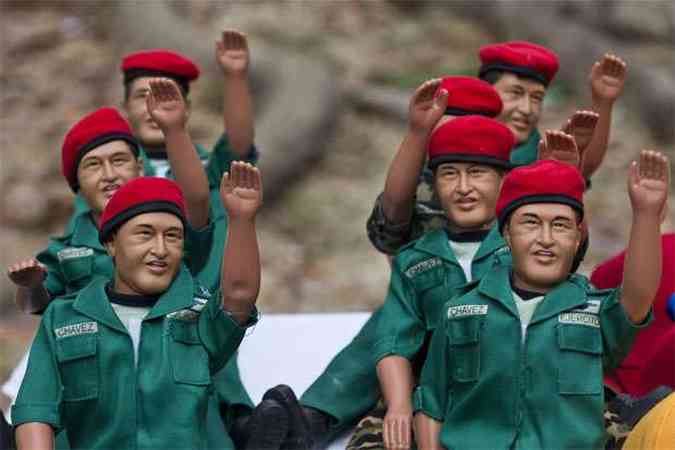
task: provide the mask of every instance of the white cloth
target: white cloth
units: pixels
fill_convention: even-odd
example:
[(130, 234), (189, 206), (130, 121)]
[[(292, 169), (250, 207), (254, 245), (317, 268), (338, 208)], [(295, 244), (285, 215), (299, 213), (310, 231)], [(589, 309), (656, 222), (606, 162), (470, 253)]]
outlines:
[(471, 268), (473, 259), (479, 248), (482, 243), (481, 241), (475, 242), (457, 242), (450, 240), (449, 241), (450, 246), (456, 258), (463, 270), (467, 281), (468, 282), (472, 281), (472, 277)]
[(127, 330), (131, 338), (134, 352), (134, 359), (135, 365), (137, 365), (138, 359), (138, 350), (140, 339), (141, 327), (142, 321), (149, 312), (151, 308), (149, 307), (135, 307), (120, 305), (112, 302), (111, 305), (118, 317)]
[(524, 300), (514, 291), (512, 291), (512, 295), (519, 313), (521, 323), (522, 337), (523, 342), (525, 339), (527, 328), (535, 311), (537, 307), (541, 302), (544, 298), (544, 296), (538, 296), (528, 300)]

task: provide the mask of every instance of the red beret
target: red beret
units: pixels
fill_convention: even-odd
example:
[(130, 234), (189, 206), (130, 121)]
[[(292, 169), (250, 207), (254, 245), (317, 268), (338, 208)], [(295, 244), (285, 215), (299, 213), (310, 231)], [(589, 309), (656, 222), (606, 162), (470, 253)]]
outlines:
[(136, 52), (127, 55), (122, 59), (121, 69), (124, 74), (124, 82), (127, 83), (138, 77), (145, 76), (149, 76), (154, 77), (158, 76), (171, 78), (175, 80), (187, 91), (190, 82), (198, 78), (200, 74), (200, 70), (198, 66), (186, 57), (178, 53), (169, 50), (159, 49)]
[(471, 115), (481, 115), (493, 118), (497, 116), (501, 113), (503, 105), (500, 97), (497, 91), (488, 83), (477, 78), (464, 76), (450, 76), (442, 79), (441, 83), (436, 94), (438, 94), (442, 88), (448, 92), (448, 102), (445, 114), (456, 116)]
[(157, 177), (140, 177), (130, 181), (117, 190), (104, 208), (99, 225), (99, 239), (102, 243), (108, 240), (113, 231), (130, 219), (140, 214), (152, 212), (166, 212), (176, 215), (186, 225), (186, 212), (183, 194), (177, 183), (171, 180)]
[[(669, 299), (675, 295), (675, 271), (671, 270), (675, 263), (675, 232), (661, 235), (662, 259), (662, 274), (658, 290), (653, 303), (654, 320), (652, 324), (638, 333), (630, 352), (620, 365), (612, 373), (605, 375), (605, 382), (620, 391), (635, 396), (644, 395), (661, 384), (665, 384), (675, 388), (675, 366), (672, 362), (675, 358), (675, 324), (668, 314)], [(596, 287), (603, 289), (620, 287), (622, 283), (625, 251), (622, 252), (597, 266), (592, 272), (591, 281)], [(666, 363), (669, 357), (671, 362)]]
[(480, 47), (479, 56), (482, 64), (479, 72), (481, 77), (490, 70), (499, 70), (511, 72), (536, 79), (546, 85), (552, 81), (559, 68), (559, 61), (557, 55), (547, 48), (524, 41), (513, 41)]
[(77, 170), (80, 162), (86, 153), (101, 145), (114, 140), (123, 140), (129, 143), (134, 154), (138, 156), (138, 144), (132, 133), (130, 126), (117, 110), (109, 107), (105, 107), (87, 115), (75, 124), (68, 132), (65, 137), (62, 148), (62, 172), (73, 191), (78, 192)]
[(429, 140), (428, 149), (429, 167), (433, 169), (444, 162), (474, 162), (506, 168), (510, 167), (509, 163), (510, 153), (515, 144), (514, 134), (503, 124), (493, 119), (477, 115), (459, 117), (444, 123), (433, 132)]
[(496, 208), (500, 229), (502, 229), (510, 213), (521, 206), (534, 203), (560, 203), (568, 205), (580, 213), (580, 220), (583, 219), (583, 194), (585, 187), (585, 180), (577, 168), (570, 164), (554, 160), (540, 160), (530, 165), (519, 167), (513, 170), (504, 178)]

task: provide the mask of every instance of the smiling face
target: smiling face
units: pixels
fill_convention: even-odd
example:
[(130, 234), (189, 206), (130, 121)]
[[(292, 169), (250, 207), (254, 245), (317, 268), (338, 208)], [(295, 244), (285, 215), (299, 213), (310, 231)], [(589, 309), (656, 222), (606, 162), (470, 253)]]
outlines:
[(511, 250), (513, 261), (514, 284), (520, 288), (537, 292), (547, 292), (563, 281), (569, 274), (575, 254), (580, 244), (581, 238), (577, 212), (570, 206), (558, 203), (538, 203), (521, 206), (512, 213), (504, 229), (504, 237)]
[(151, 212), (137, 215), (121, 225), (110, 241), (105, 244), (108, 252), (113, 259), (115, 267), (114, 286), (115, 291), (122, 294), (143, 295), (157, 295), (166, 291), (178, 272), (183, 254), (184, 230), (181, 220), (173, 214), (162, 212)]
[(450, 221), (450, 226), (458, 231), (488, 229), (495, 220), (495, 207), (502, 179), (502, 171), (491, 166), (475, 163), (453, 162), (440, 164), (436, 169), (434, 179), (434, 185), (442, 206)]
[(546, 88), (543, 84), (532, 79), (520, 77), (512, 73), (504, 72), (493, 86), (499, 94), (503, 104), (503, 109), (497, 120), (505, 124), (514, 134), (518, 144), (525, 142), (538, 124), (541, 115)]
[(101, 145), (86, 153), (79, 163), (77, 170), (77, 178), (79, 186), (79, 193), (85, 200), (95, 217), (98, 218), (112, 195), (123, 185), (129, 181), (142, 175), (143, 167), (142, 160), (137, 158), (132, 151), (130, 145), (124, 140), (114, 140)]

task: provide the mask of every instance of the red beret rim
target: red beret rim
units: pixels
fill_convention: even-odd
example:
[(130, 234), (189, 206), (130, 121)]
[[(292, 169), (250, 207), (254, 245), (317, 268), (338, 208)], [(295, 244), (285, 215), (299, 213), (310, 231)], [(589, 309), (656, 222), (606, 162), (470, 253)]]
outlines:
[(486, 155), (464, 153), (449, 153), (437, 156), (430, 159), (428, 165), (431, 170), (435, 170), (440, 165), (444, 163), (457, 162), (472, 162), (496, 167), (504, 169), (510, 169), (511, 165), (509, 161), (504, 160)]
[(165, 212), (173, 214), (179, 218), (186, 228), (187, 224), (186, 219), (178, 206), (172, 202), (168, 201), (154, 201), (150, 202), (146, 202), (134, 205), (122, 211), (103, 224), (99, 231), (99, 242), (106, 243), (110, 238), (116, 229), (135, 216), (146, 213), (157, 212)]
[(497, 114), (488, 113), (483, 110), (466, 108), (466, 109), (459, 108), (455, 108), (447, 107), (444, 113), (444, 115), (458, 116), (477, 115), (490, 118), (496, 118)]
[(574, 198), (565, 195), (555, 194), (534, 194), (520, 197), (507, 204), (500, 213), (498, 219), (500, 233), (503, 229), (511, 213), (520, 207), (528, 204), (543, 203), (554, 203), (565, 204), (571, 207), (579, 213), (579, 223), (583, 220), (584, 214), (584, 209), (582, 204)]
[(538, 82), (542, 83), (546, 87), (548, 87), (549, 81), (547, 77), (543, 74), (530, 68), (508, 64), (502, 63), (493, 63), (482, 65), (479, 71), (479, 77), (482, 78), (490, 71), (496, 70), (514, 73), (517, 75), (533, 79)]

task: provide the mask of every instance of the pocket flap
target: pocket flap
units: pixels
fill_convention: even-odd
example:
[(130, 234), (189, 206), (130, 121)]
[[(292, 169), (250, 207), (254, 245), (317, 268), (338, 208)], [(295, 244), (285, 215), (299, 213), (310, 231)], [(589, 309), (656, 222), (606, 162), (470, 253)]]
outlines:
[(56, 340), (57, 360), (60, 362), (64, 362), (79, 359), (96, 355), (97, 351), (97, 340), (95, 335), (88, 335), (84, 336), (74, 336)]
[(413, 279), (413, 283), (417, 292), (420, 293), (432, 288), (443, 284), (445, 272), (442, 268), (430, 270), (417, 276)]
[(558, 329), (558, 342), (561, 350), (566, 350), (582, 352), (596, 355), (602, 353), (602, 340), (599, 328), (583, 325), (559, 324)]
[(462, 345), (471, 344), (479, 342), (480, 333), (480, 329), (483, 322), (482, 318), (478, 317), (464, 317), (450, 319), (448, 322), (448, 333), (451, 345)]
[(196, 322), (186, 322), (178, 320), (174, 320), (171, 322), (170, 331), (172, 336), (175, 341), (187, 344), (196, 345), (201, 344), (197, 328)]

